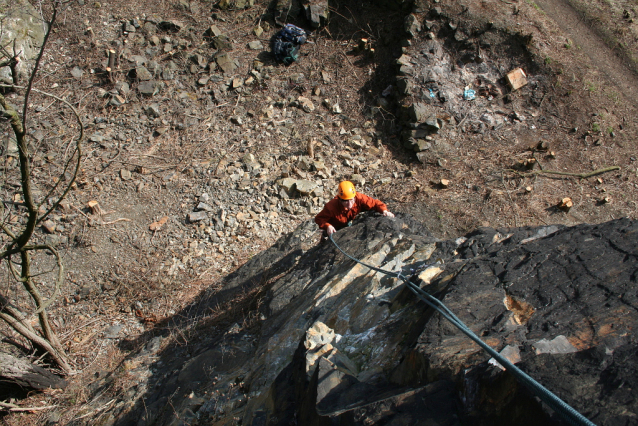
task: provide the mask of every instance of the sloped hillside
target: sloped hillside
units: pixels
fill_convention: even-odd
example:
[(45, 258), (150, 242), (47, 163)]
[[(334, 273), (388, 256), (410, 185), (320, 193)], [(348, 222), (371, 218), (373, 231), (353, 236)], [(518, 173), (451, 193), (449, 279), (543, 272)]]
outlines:
[[(329, 19), (307, 20), (301, 0), (194, 0), (84, 1), (70, 1), (52, 33), (35, 86), (75, 105), (86, 128), (85, 153), (76, 185), (33, 238), (63, 252), (67, 279), (49, 313), (77, 372), (64, 391), (41, 393), (21, 406), (49, 407), (28, 415), (3, 417), (12, 426), (28, 423), (207, 424), (256, 424), (391, 421), (410, 423), (410, 415), (438, 422), (482, 424), (556, 420), (506, 374), (485, 364), (485, 355), (395, 282), (353, 264), (330, 245), (316, 246), (319, 235), (311, 219), (332, 196), (340, 179), (353, 180), (361, 192), (383, 199), (399, 217), (396, 221), (368, 217), (336, 239), (349, 252), (367, 262), (418, 276), (423, 265), (443, 261), (427, 273), (445, 270), (427, 285), (495, 349), (518, 353), (524, 368), (597, 423), (632, 422), (634, 399), (632, 377), (635, 262), (633, 221), (638, 213), (636, 75), (632, 67), (635, 6), (624, 0), (601, 1), (589, 23), (610, 23), (624, 47), (586, 23), (567, 1), (459, 1), (350, 0), (310, 3)], [(40, 151), (33, 155), (33, 179), (37, 197), (44, 197), (63, 171), (70, 138), (69, 116), (37, 92), (30, 97), (29, 138)], [(3, 223), (18, 227), (22, 218), (16, 148), (3, 133)], [(274, 60), (269, 43), (285, 21), (297, 24), (310, 33), (297, 62), (287, 66)], [(520, 67), (528, 83), (514, 88), (505, 76)], [(5, 278), (18, 306), (28, 311), (30, 305)], [(340, 376), (336, 387), (321, 388), (318, 377)], [(22, 91), (6, 94), (12, 105), (23, 103)], [(29, 362), (48, 362), (32, 353)], [(580, 11), (586, 2), (571, 2)]]

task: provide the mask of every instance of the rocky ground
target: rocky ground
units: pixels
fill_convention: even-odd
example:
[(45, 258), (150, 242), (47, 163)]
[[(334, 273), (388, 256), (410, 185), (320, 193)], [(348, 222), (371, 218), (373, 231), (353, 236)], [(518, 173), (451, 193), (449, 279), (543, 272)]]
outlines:
[[(393, 211), (412, 215), (439, 238), (455, 237), (481, 226), (597, 223), (621, 217), (637, 217), (637, 198), (635, 62), (630, 42), (636, 31), (634, 5), (615, 4), (608, 13), (624, 17), (608, 28), (621, 36), (625, 47), (612, 45), (596, 25), (585, 26), (593, 36), (565, 23), (564, 2), (519, 2), (487, 1), (462, 3), (344, 2), (330, 5), (330, 20), (316, 29), (298, 13), (298, 4), (256, 2), (249, 7), (149, 0), (137, 2), (74, 2), (60, 16), (45, 55), (37, 86), (74, 104), (86, 128), (83, 163), (77, 185), (38, 238), (60, 244), (69, 274), (59, 302), (51, 312), (79, 373), (67, 391), (48, 397), (59, 405), (80, 407), (89, 398), (83, 383), (114, 368), (146, 329), (184, 333), (175, 315), (204, 289), (216, 288), (223, 277), (319, 211), (341, 179), (352, 179), (361, 191), (385, 200)], [(59, 171), (59, 160), (69, 153), (60, 143), (70, 133), (70, 116), (35, 95), (29, 130), (42, 151), (34, 160), (38, 182), (46, 182)], [(313, 31), (297, 62), (288, 67), (276, 63), (269, 52), (269, 40), (278, 29), (277, 20), (295, 23)], [(520, 66), (527, 73), (527, 84), (516, 91), (506, 84), (505, 75)], [(587, 173), (614, 166), (619, 168), (584, 179), (550, 172)], [(568, 212), (557, 208), (559, 200), (570, 197), (574, 205)], [(309, 225), (306, 244), (311, 247), (319, 237)], [(109, 50), (113, 50), (113, 71), (107, 73)], [(467, 88), (475, 91), (475, 99), (464, 95)]]

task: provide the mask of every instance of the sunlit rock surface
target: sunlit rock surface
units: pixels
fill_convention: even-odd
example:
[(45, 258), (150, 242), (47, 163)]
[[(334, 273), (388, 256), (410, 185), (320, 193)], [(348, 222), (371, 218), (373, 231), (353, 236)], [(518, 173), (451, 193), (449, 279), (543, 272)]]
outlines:
[[(210, 290), (182, 316), (193, 319), (178, 332), (184, 334), (152, 357), (143, 351), (132, 358), (130, 374), (138, 374), (141, 381), (107, 411), (106, 424), (211, 425), (365, 425), (369, 424), (424, 425), (563, 424), (559, 416), (544, 406), (483, 350), (412, 294), (401, 281), (361, 266), (343, 255), (329, 242), (319, 246), (313, 223), (305, 223), (265, 252), (254, 257), (224, 282), (221, 290)], [(487, 343), (598, 425), (637, 424), (636, 326), (638, 301), (636, 296), (638, 224), (626, 219), (595, 225), (514, 229), (481, 229), (456, 240), (438, 241), (410, 217), (385, 218), (363, 214), (352, 226), (337, 233), (335, 240), (346, 252), (368, 264), (405, 275), (437, 297)], [(209, 322), (207, 314), (228, 304), (247, 307), (222, 321)]]

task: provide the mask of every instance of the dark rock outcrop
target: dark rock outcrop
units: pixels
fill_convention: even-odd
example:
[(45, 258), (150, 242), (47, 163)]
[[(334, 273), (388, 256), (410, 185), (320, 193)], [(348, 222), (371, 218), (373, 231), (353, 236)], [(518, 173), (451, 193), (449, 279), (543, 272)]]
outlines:
[[(429, 424), (434, 425), (563, 424), (563, 420), (462, 333), (419, 300), (398, 279), (375, 272), (344, 257), (332, 244), (314, 245), (313, 223), (306, 223), (227, 278), (224, 289), (207, 293), (192, 311), (198, 316), (209, 308), (235, 300), (241, 294), (254, 294), (247, 319), (228, 328), (207, 328), (209, 335), (187, 349), (177, 344), (161, 352), (146, 383), (126, 395), (133, 399), (115, 403), (110, 415), (114, 424), (152, 424), (173, 425), (185, 420), (191, 424), (302, 425)], [(487, 343), (596, 424), (636, 424), (636, 356), (638, 223), (624, 219), (596, 225), (510, 229), (481, 229), (457, 240), (438, 241), (410, 217), (385, 218), (363, 214), (354, 225), (336, 234), (336, 242), (350, 254), (369, 264), (406, 275), (437, 297)]]

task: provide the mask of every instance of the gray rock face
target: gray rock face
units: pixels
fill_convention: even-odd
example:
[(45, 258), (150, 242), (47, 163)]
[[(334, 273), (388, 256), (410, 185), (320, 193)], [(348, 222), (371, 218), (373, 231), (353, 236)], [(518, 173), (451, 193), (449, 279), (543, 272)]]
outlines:
[(190, 223), (194, 223), (199, 222), (208, 218), (208, 213), (207, 215), (206, 211), (202, 210), (202, 211), (193, 212), (188, 214), (188, 220)]
[[(16, 42), (15, 48), (17, 52), (21, 52), (19, 56), (22, 61), (17, 65), (17, 69), (20, 76), (23, 77), (29, 62), (36, 57), (44, 39), (44, 35), (45, 29), (39, 19), (39, 12), (26, 0), (0, 0), (0, 17), (2, 20), (2, 30), (0, 33), (0, 45), (5, 46), (12, 45), (14, 39)], [(8, 67), (5, 67), (0, 70), (0, 78), (12, 83), (12, 79)]]
[(299, 14), (301, 9), (299, 0), (277, 0), (274, 6), (274, 14), (275, 20), (277, 24), (282, 26), (289, 22), (291, 17), (295, 17)]
[(327, 24), (329, 17), (329, 8), (328, 1), (324, 0), (307, 0), (303, 7), (305, 12), (306, 17), (310, 22), (313, 28), (319, 28), (319, 27)]
[[(194, 318), (211, 308), (236, 300), (239, 295), (255, 292), (259, 305), (246, 304), (254, 322), (211, 329), (187, 351), (179, 344), (158, 352), (157, 370), (133, 397), (135, 408), (114, 423), (127, 424), (144, 413), (157, 424), (166, 425), (195, 411), (200, 421), (222, 423), (234, 417), (242, 419), (242, 424), (286, 424), (296, 418), (297, 424), (429, 424), (446, 425), (469, 424), (562, 424), (556, 414), (539, 405), (532, 394), (455, 327), (419, 300), (395, 277), (383, 275), (347, 259), (332, 244), (308, 245), (305, 239), (314, 224), (307, 222), (225, 279), (221, 291), (211, 290), (186, 312)], [(335, 240), (345, 251), (366, 263), (403, 274), (440, 299), (486, 343), (495, 348), (596, 424), (627, 424), (638, 407), (636, 332), (638, 296), (635, 280), (638, 267), (638, 223), (625, 219), (598, 225), (512, 229), (481, 229), (457, 240), (438, 241), (410, 217), (384, 218), (362, 213), (353, 226), (335, 233)], [(170, 398), (175, 414), (163, 411)]]

